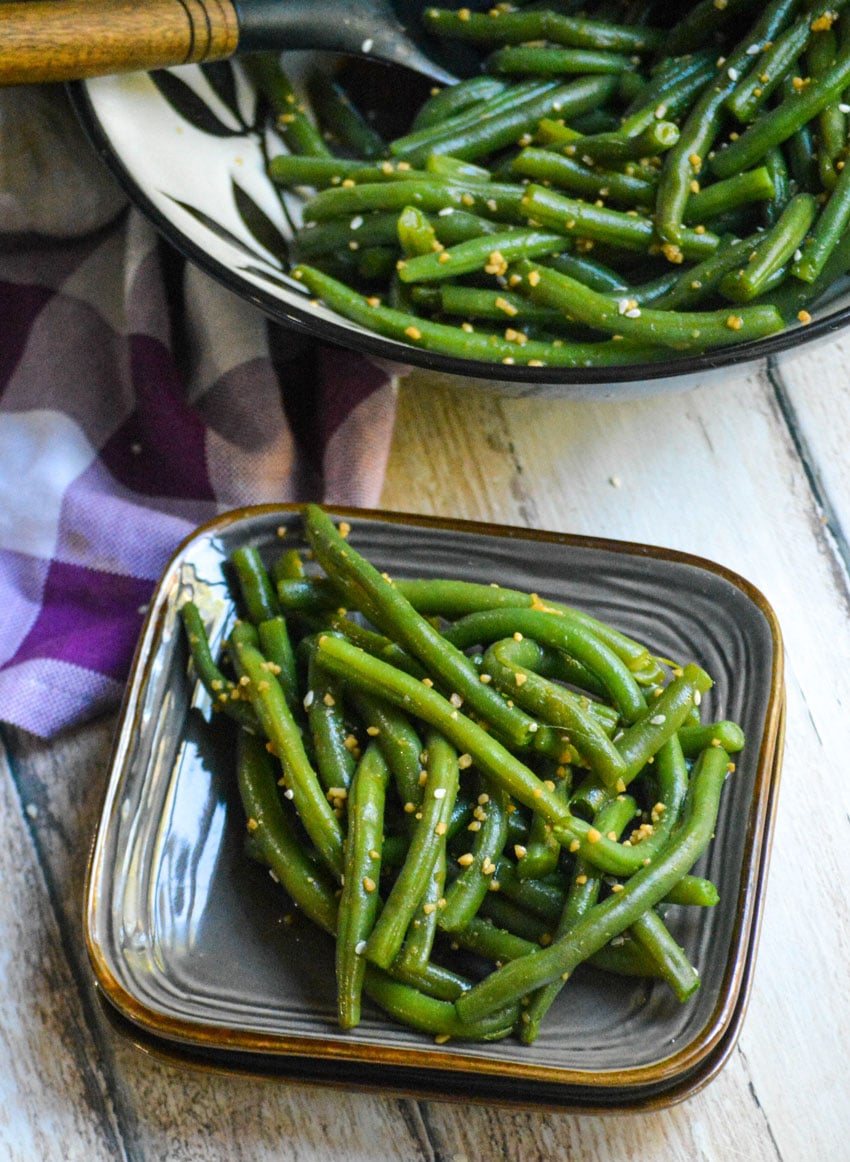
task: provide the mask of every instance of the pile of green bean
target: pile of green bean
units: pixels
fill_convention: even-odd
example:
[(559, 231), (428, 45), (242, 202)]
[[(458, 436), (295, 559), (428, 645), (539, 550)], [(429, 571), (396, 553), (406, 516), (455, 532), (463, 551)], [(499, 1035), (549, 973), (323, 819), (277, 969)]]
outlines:
[(664, 980), (682, 1002), (699, 986), (699, 976), (663, 919), (670, 904), (709, 907), (718, 899), (713, 883), (690, 872), (714, 833), (722, 785), (745, 739), (736, 723), (702, 721), (700, 704), (712, 680), (698, 665), (661, 661), (643, 645), (577, 609), (496, 585), (444, 580), (393, 580), (369, 563), (323, 510), (309, 505), (303, 516), (311, 560), (323, 570), (306, 574), (303, 553), (287, 548), (269, 567), (250, 545), (236, 550), (231, 561), (238, 614), (221, 664), (213, 657), (200, 611), (190, 600), (181, 608), (194, 668), (217, 708), (238, 726), (238, 779), (251, 855), (268, 866), (299, 910), (335, 939), (338, 1020), (343, 1029), (358, 1025), (364, 993), (392, 1017), (443, 1040), (517, 1037), (531, 1044), (546, 1013), (574, 970), (587, 961), (604, 971)]
[(531, 366), (589, 367), (634, 364), (761, 338), (812, 320), (809, 308), (850, 269), (850, 171), (846, 168), (850, 103), (850, 13), (844, 0), (705, 0), (683, 7), (652, 0), (550, 0), (545, 4), (516, 0), (483, 11), (429, 8), (423, 18), (434, 37), (465, 42), (481, 50), (481, 71), (425, 100), (407, 134), (385, 142), (336, 81), (316, 76), (310, 90), (315, 124), (274, 61), (254, 61), (254, 76), (274, 107), (288, 151), (269, 164), (272, 181), (307, 194), (302, 226), (296, 233), (294, 275), (316, 299), (365, 328), (418, 348), (471, 359)]

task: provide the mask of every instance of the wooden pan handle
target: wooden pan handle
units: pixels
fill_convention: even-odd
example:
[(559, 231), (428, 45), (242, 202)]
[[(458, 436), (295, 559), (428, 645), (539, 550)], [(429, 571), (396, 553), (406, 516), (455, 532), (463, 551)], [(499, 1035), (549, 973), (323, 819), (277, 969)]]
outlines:
[(187, 63), (197, 63), (229, 57), (235, 50), (239, 36), (237, 16), (232, 0), (10, 0), (0, 0), (0, 84), (18, 84), (47, 81), (62, 81), (136, 70), (147, 70)]

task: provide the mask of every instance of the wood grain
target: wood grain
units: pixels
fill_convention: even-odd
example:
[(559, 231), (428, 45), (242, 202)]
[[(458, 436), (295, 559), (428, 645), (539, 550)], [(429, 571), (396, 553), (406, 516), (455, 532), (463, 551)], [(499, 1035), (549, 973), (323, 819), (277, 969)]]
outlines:
[(237, 14), (231, 0), (14, 0), (0, 4), (0, 84), (20, 84), (45, 81), (61, 81), (220, 59), (234, 53), (238, 39)]

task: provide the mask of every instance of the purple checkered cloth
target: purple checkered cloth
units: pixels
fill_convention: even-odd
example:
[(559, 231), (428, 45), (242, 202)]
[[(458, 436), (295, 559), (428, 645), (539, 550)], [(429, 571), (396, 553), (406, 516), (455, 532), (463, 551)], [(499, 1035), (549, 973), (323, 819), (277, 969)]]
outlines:
[(395, 413), (395, 385), (390, 372), (356, 355), (316, 344), (276, 327), (257, 311), (176, 255), (125, 201), (82, 137), (59, 89), (0, 89), (0, 607), (0, 719), (45, 737), (112, 707), (120, 697), (151, 589), (175, 547), (196, 525), (225, 510), (246, 504), (313, 499), (371, 507), (379, 498)]

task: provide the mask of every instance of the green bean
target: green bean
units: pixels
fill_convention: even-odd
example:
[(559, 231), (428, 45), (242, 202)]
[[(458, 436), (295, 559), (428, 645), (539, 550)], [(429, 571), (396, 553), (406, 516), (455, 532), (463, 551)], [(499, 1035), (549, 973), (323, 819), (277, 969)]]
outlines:
[(601, 197), (630, 206), (648, 206), (652, 204), (656, 183), (613, 170), (592, 169), (573, 158), (548, 150), (529, 147), (524, 149), (513, 159), (512, 168), (516, 174), (533, 178), (540, 182), (547, 182), (583, 196), (593, 198)]
[(739, 174), (722, 181), (716, 182), (699, 190), (690, 197), (685, 208), (684, 219), (685, 223), (691, 225), (709, 221), (720, 214), (744, 205), (772, 199), (776, 192), (771, 173), (765, 165)]
[(418, 256), (432, 255), (443, 249), (437, 238), (435, 230), (421, 210), (414, 206), (405, 206), (397, 219), (397, 235), (403, 253), (408, 260)]
[(540, 677), (535, 673), (538, 647), (531, 641), (517, 642), (513, 638), (490, 645), (485, 655), (485, 667), (495, 686), (507, 697), (540, 719), (564, 732), (565, 741), (563, 755), (565, 760), (583, 762), (608, 786), (613, 786), (625, 776), (625, 767), (619, 751), (590, 709), (590, 702), (557, 684)]
[(463, 928), (476, 913), (492, 885), (499, 856), (506, 841), (508, 825), (508, 796), (502, 788), (482, 778), (480, 786), (483, 794), (479, 797), (480, 829), (475, 832), (470, 861), (447, 891), (445, 907), (441, 910), (438, 923), (442, 930), (450, 932)]
[(368, 122), (352, 103), (346, 91), (324, 71), (318, 70), (309, 78), (308, 87), (312, 108), (319, 122), (327, 133), (344, 148), (364, 159), (376, 159), (386, 156), (387, 147), (380, 135)]
[[(565, 935), (596, 902), (602, 885), (601, 876), (589, 865), (580, 859), (575, 864), (568, 891), (554, 934), (556, 939)], [(531, 996), (521, 1019), (520, 1036), (523, 1043), (530, 1044), (536, 1039), (542, 1021), (563, 987), (564, 981), (556, 980), (538, 989)], [(635, 802), (630, 796), (623, 796), (604, 804), (597, 813), (594, 822), (597, 829), (617, 838), (633, 817), (636, 806)]]
[(572, 929), (549, 947), (503, 966), (457, 999), (455, 1005), (459, 1018), (469, 1021), (481, 1019), (526, 995), (531, 990), (571, 974), (575, 967), (626, 929), (649, 908), (654, 907), (683, 875), (687, 873), (706, 848), (714, 829), (729, 757), (722, 750), (713, 748), (703, 752), (694, 769), (686, 803), (684, 823), (655, 865), (638, 870), (618, 892), (592, 908)]
[(490, 55), (484, 64), (488, 72), (505, 75), (544, 76), (578, 74), (601, 74), (620, 73), (634, 69), (634, 64), (629, 57), (619, 53), (597, 51), (585, 49), (558, 48), (542, 46), (519, 45), (502, 48)]
[(795, 22), (774, 41), (762, 47), (761, 55), (753, 58), (752, 65), (727, 98), (726, 106), (739, 122), (746, 124), (753, 121), (805, 49), (811, 35), (809, 18)]
[[(524, 847), (524, 852), (518, 859), (516, 867), (517, 876), (522, 881), (542, 879), (557, 869), (561, 853), (561, 846), (553, 833), (552, 826), (540, 814), (534, 814), (527, 841)], [(556, 792), (567, 802), (569, 791), (569, 784), (562, 780), (555, 784)]]
[(296, 905), (302, 908), (312, 921), (329, 933), (336, 932), (338, 907), (334, 886), (306, 855), (279, 799), (274, 769), (271, 758), (260, 739), (243, 731), (239, 734), (238, 783), (250, 838), (264, 861)]
[[(442, 282), (438, 291), (433, 292), (427, 287), (427, 294), (435, 293), (437, 300), (436, 309), (446, 314), (469, 318), (500, 320), (504, 322), (533, 322), (553, 324), (564, 321), (561, 313), (550, 309), (537, 307), (526, 299), (507, 291), (494, 291)], [(413, 303), (419, 305), (419, 292), (426, 292), (425, 287), (413, 287)]]
[[(515, 863), (503, 855), (498, 859), (494, 878), (499, 887), (500, 895), (527, 911), (550, 923), (556, 921), (560, 915), (564, 900), (564, 892), (559, 885), (538, 879), (524, 879), (520, 877), (519, 870), (520, 859)], [(521, 847), (528, 843), (528, 835), (523, 835)]]
[(788, 168), (782, 150), (778, 147), (774, 147), (765, 155), (764, 164), (770, 175), (774, 188), (774, 195), (763, 207), (765, 225), (769, 227), (777, 222), (791, 195)]
[(274, 669), (289, 704), (294, 707), (297, 697), (297, 684), (296, 661), (286, 621), (283, 617), (278, 615), (268, 620), (260, 622), (257, 627), (260, 648), (264, 656)]
[(517, 958), (535, 950), (537, 944), (496, 925), (492, 920), (476, 916), (471, 918), (463, 928), (452, 933), (452, 941), (460, 947), (477, 954), (493, 962), (503, 962)]
[(561, 308), (572, 318), (594, 328), (638, 341), (650, 341), (681, 350), (727, 345), (743, 338), (759, 338), (775, 333), (784, 327), (778, 311), (770, 305), (743, 306), (733, 313), (726, 310), (707, 312), (680, 312), (638, 307), (636, 302), (628, 298), (618, 300), (598, 294), (566, 275), (528, 262), (516, 264), (515, 272), (522, 278), (513, 288), (518, 292), (527, 293), (533, 302)]
[(496, 360), (508, 364), (520, 363), (530, 366), (617, 366), (658, 358), (656, 349), (642, 344), (566, 342), (550, 344), (531, 340), (524, 342), (524, 335), (510, 340), (482, 333), (460, 331), (455, 327), (433, 322), (381, 304), (377, 299), (366, 299), (335, 279), (312, 267), (300, 264), (292, 274), (333, 309), (363, 326), (400, 342), (439, 352), (489, 362)]
[(472, 209), (484, 216), (501, 216), (517, 222), (524, 222), (522, 202), (524, 187), (493, 183), (468, 183), (464, 184), (441, 182), (429, 175), (428, 179), (397, 182), (365, 183), (322, 190), (304, 209), (305, 221), (321, 222), (333, 218), (379, 210), (394, 210), (399, 212), (409, 205), (414, 205), (427, 212), (438, 212), (448, 207), (459, 209)]
[(666, 54), (675, 55), (688, 52), (701, 47), (719, 30), (728, 22), (758, 6), (753, 0), (728, 0), (720, 5), (715, 4), (715, 0), (702, 0), (690, 6), (686, 14), (674, 25), (665, 38), (663, 47)]
[(342, 871), (342, 833), (338, 822), (325, 796), (318, 778), (307, 757), (298, 727), (287, 704), (283, 690), (262, 655), (241, 632), (238, 623), (230, 636), (231, 654), (238, 672), (248, 680), (245, 687), (264, 730), (282, 764), (286, 793), (290, 794), (307, 832), (327, 865), (338, 877)]
[(587, 165), (595, 165), (601, 162), (618, 164), (637, 159), (652, 157), (665, 152), (673, 147), (679, 138), (679, 129), (672, 121), (655, 119), (639, 132), (630, 134), (622, 129), (613, 132), (583, 136), (573, 143), (568, 143), (563, 150), (568, 157), (579, 153)]
[(390, 579), (385, 577), (341, 536), (330, 518), (317, 505), (308, 505), (305, 511), (305, 532), (317, 559), (326, 570), (333, 573), (355, 598), (363, 593), (372, 609), (371, 618), (379, 628), (399, 641), (448, 687), (459, 705), (465, 702), (514, 743), (527, 746), (531, 744), (533, 722), (527, 715), (511, 710), (497, 693), (480, 682), (477, 673), (467, 657), (453, 646), (423, 617), (418, 613)]
[(481, 905), (479, 915), (484, 919), (492, 921), (497, 927), (534, 944), (541, 948), (551, 943), (553, 926), (543, 924), (539, 915), (530, 913), (510, 899), (503, 897), (501, 892), (488, 892)]
[(420, 811), (421, 816), (412, 832), (410, 846), (403, 865), (397, 876), (383, 909), (367, 941), (364, 954), (371, 962), (386, 968), (394, 961), (432, 875), (440, 850), (445, 850), (445, 838), (458, 786), (458, 767), (457, 754), (451, 746), (434, 731), (428, 735), (428, 778), (425, 784)]
[[(581, 662), (600, 683), (611, 701), (625, 720), (631, 723), (645, 711), (646, 703), (639, 685), (629, 668), (610, 645), (597, 636), (591, 628), (560, 610), (531, 609), (481, 611), (468, 615), (445, 633), (447, 640), (465, 644), (461, 648), (475, 643), (486, 645), (517, 632), (534, 640), (530, 642), (515, 642), (512, 653), (520, 666), (536, 668), (540, 655), (534, 652), (539, 646), (546, 645), (561, 651)], [(511, 673), (509, 682), (517, 686)], [(524, 654), (527, 660), (518, 661)]]
[(589, 288), (603, 293), (620, 295), (629, 288), (623, 277), (600, 262), (582, 254), (562, 253), (556, 257), (542, 259), (543, 264), (584, 282)]
[(378, 634), (343, 614), (336, 613), (328, 616), (325, 621), (324, 628), (343, 635), (364, 650), (419, 678), (426, 677), (425, 672), (421, 665), (400, 646), (382, 634)]
[[(562, 231), (567, 235), (606, 243), (629, 251), (649, 252), (655, 243), (652, 219), (589, 204), (580, 200), (570, 198), (537, 185), (529, 185), (520, 205), (527, 216), (547, 228)], [(709, 231), (701, 233), (683, 228), (680, 244), (674, 252), (668, 249), (663, 253), (672, 261), (680, 261), (684, 258), (704, 258), (716, 249), (719, 239)]]
[(506, 12), (496, 11), (495, 15), (472, 13), (465, 9), (460, 12), (431, 8), (422, 13), (426, 28), (434, 35), (472, 41), (478, 44), (519, 44), (531, 41), (546, 40), (553, 44), (613, 51), (637, 52), (662, 46), (664, 33), (647, 27), (635, 28), (582, 18), (573, 18), (550, 11)]
[(665, 61), (659, 68), (652, 79), (626, 110), (621, 124), (624, 132), (632, 134), (642, 131), (657, 118), (659, 111), (663, 119), (684, 112), (707, 83), (714, 77), (716, 69), (716, 53), (695, 53)]
[(760, 161), (771, 148), (781, 143), (823, 111), (830, 103), (839, 101), (843, 91), (850, 83), (850, 50), (844, 48), (833, 67), (822, 76), (814, 79), (801, 92), (788, 96), (774, 109), (766, 113), (745, 130), (741, 136), (716, 153), (710, 164), (717, 177), (727, 177)]
[(761, 241), (762, 235), (751, 235), (744, 239), (726, 239), (714, 254), (700, 263), (681, 272), (673, 272), (672, 276), (665, 276), (630, 292), (639, 306), (649, 305), (659, 309), (671, 309), (678, 310), (695, 306), (713, 294), (726, 274), (739, 267), (743, 261)]
[(686, 906), (709, 907), (715, 906), (720, 898), (716, 887), (711, 881), (701, 877), (690, 875), (686, 875), (669, 890), (664, 900), (664, 904), (673, 904)]
[(419, 734), (407, 716), (386, 701), (358, 690), (348, 692), (349, 697), (366, 726), (367, 735), (375, 738), (390, 768), (402, 803), (412, 822), (414, 812), (420, 805), (423, 793), (420, 780), (423, 768), (422, 760), (423, 748)]
[(224, 675), (216, 663), (211, 651), (205, 625), (197, 605), (191, 601), (186, 601), (180, 608), (180, 614), (184, 627), (196, 676), (212, 700), (213, 710), (224, 712), (248, 729), (256, 730), (258, 726), (257, 717), (250, 703), (243, 699), (240, 687)]
[(296, 549), (286, 549), (275, 559), (269, 570), (269, 575), (275, 588), (280, 581), (300, 579), (304, 577), (304, 566), (300, 552)]
[(348, 735), (342, 707), (342, 688), (340, 683), (322, 670), (316, 663), (315, 652), (315, 639), (304, 643), (308, 658), (307, 679), (307, 693), (304, 700), (313, 741), (317, 772), (326, 791), (339, 788), (348, 789), (354, 773), (355, 759), (346, 742)]
[(850, 167), (844, 166), (840, 171), (835, 187), (830, 194), (825, 206), (819, 215), (809, 236), (801, 243), (799, 256), (795, 255), (790, 271), (795, 277), (807, 283), (813, 283), (819, 276), (850, 222)]
[(684, 951), (674, 940), (662, 920), (653, 908), (649, 908), (633, 922), (629, 930), (631, 935), (651, 956), (658, 969), (658, 973), (668, 984), (680, 1002), (687, 1000), (700, 986), (699, 975), (689, 961)]
[(461, 80), (457, 83), (432, 92), (431, 96), (419, 109), (413, 122), (413, 130), (425, 129), (440, 124), (457, 113), (491, 99), (504, 91), (506, 87), (505, 82), (497, 78), (478, 75)]
[[(847, 120), (840, 101), (830, 104), (819, 112), (817, 120), (819, 143), (818, 151), (821, 180), (827, 189), (834, 188), (837, 178), (835, 164), (845, 149), (847, 136)], [(838, 49), (836, 32), (831, 27), (817, 31), (810, 40), (806, 57), (809, 76), (814, 79), (822, 78), (835, 63)]]
[(786, 264), (802, 245), (817, 212), (817, 203), (811, 194), (801, 193), (791, 199), (776, 224), (772, 227), (767, 236), (751, 256), (747, 264), (727, 275), (720, 284), (720, 290), (727, 297), (737, 302), (747, 302), (761, 294), (769, 278)]
[(439, 281), (483, 270), (493, 274), (503, 274), (506, 263), (520, 256), (537, 257), (545, 254), (556, 253), (563, 247), (563, 237), (559, 234), (530, 230), (494, 234), (460, 243), (452, 248), (436, 253), (432, 250), (399, 264), (399, 277), (406, 283)]
[(336, 963), (338, 1018), (341, 1027), (349, 1030), (360, 1022), (361, 993), (365, 970), (364, 952), (374, 930), (379, 901), (377, 888), (380, 872), (383, 837), (384, 802), (389, 772), (380, 750), (375, 746), (369, 746), (358, 764), (352, 780), (347, 805), (347, 829), (345, 838), (342, 887), (338, 915), (336, 949)]
[(737, 723), (728, 720), (696, 725), (683, 725), (679, 730), (678, 735), (685, 757), (694, 757), (709, 745), (720, 745), (729, 753), (737, 753), (744, 747), (745, 739), (743, 731)]
[(289, 80), (281, 69), (277, 53), (261, 53), (245, 57), (244, 66), (254, 82), (269, 102), (276, 116), (276, 123), (285, 143), (294, 153), (328, 158), (331, 152), (318, 130), (308, 116), (305, 108)]
[(241, 546), (232, 554), (230, 561), (235, 571), (241, 595), (249, 620), (255, 624), (272, 619), (279, 613), (279, 609), (274, 588), (264, 564), (257, 549), (252, 546)]
[(556, 115), (570, 117), (596, 108), (610, 97), (616, 86), (616, 78), (609, 75), (583, 77), (547, 90), (542, 94), (514, 102), (502, 111), (478, 119), (475, 124), (459, 129), (453, 133), (447, 131), (445, 125), (440, 136), (424, 145), (401, 147), (397, 140), (391, 144), (390, 149), (394, 156), (408, 161), (415, 165), (423, 163), (429, 154), (436, 153), (448, 154), (465, 160), (486, 157), (517, 142), (524, 134), (533, 132), (541, 118)]
[(399, 214), (394, 211), (377, 211), (310, 225), (297, 231), (294, 240), (298, 257), (306, 261), (348, 250), (356, 251), (366, 247), (390, 245), (398, 249), (399, 239)]
[[(720, 131), (723, 107), (739, 78), (740, 71), (749, 61), (748, 49), (754, 44), (761, 44), (775, 39), (785, 26), (796, 8), (798, 0), (772, 0), (745, 37), (726, 58), (723, 69), (696, 100), (682, 126), (679, 140), (665, 157), (665, 164), (657, 194), (655, 218), (658, 238), (664, 246), (681, 246), (684, 228), (682, 222), (691, 182), (698, 174)], [(734, 167), (725, 175), (748, 168), (748, 164)]]
[(394, 156), (410, 159), (408, 155), (428, 156), (433, 145), (446, 137), (454, 137), (477, 124), (485, 112), (488, 117), (496, 116), (513, 105), (538, 97), (557, 88), (557, 81), (537, 79), (505, 87), (504, 91), (486, 102), (486, 106), (477, 103), (435, 124), (395, 139), (389, 145)]
[(491, 182), (493, 175), (490, 170), (471, 162), (447, 154), (437, 153), (431, 153), (427, 158), (425, 164), (425, 171), (439, 179), (463, 181), (474, 181)]
[(453, 1004), (429, 997), (416, 989), (395, 980), (388, 974), (369, 964), (366, 969), (364, 988), (373, 1001), (400, 1022), (443, 1039), (492, 1041), (503, 1038), (512, 1032), (517, 1016), (517, 1007), (510, 1006), (479, 1021), (465, 1021), (459, 1018)]
[(461, 714), (446, 698), (416, 680), (369, 656), (342, 639), (326, 635), (318, 641), (323, 665), (351, 681), (408, 709), (439, 730), (463, 753), (468, 753), (477, 767), (488, 774), (515, 798), (556, 823), (564, 819), (564, 808), (557, 796), (523, 763), (492, 736), (471, 719)]
[[(554, 612), (587, 631), (607, 645), (626, 665), (640, 684), (656, 685), (664, 673), (645, 645), (635, 641), (606, 623), (566, 604), (500, 585), (452, 580), (400, 579), (396, 584), (418, 612), (426, 616), (441, 615), (451, 619), (489, 610), (509, 608), (532, 608), (542, 612)], [(446, 637), (462, 649), (478, 643), (474, 636), (479, 630), (478, 624), (470, 621), (446, 629)]]
[(416, 913), (411, 921), (402, 946), (393, 964), (415, 971), (424, 967), (429, 963), (438, 929), (439, 910), (445, 897), (445, 889), (447, 869), (446, 847), (444, 842), (439, 850)]
[[(334, 157), (316, 157), (280, 154), (269, 161), (269, 175), (277, 184), (289, 187), (311, 186), (319, 190), (357, 184), (394, 183), (413, 181), (434, 181), (440, 179), (440, 170), (431, 165), (429, 157), (424, 168), (414, 168), (407, 162), (387, 158), (380, 161), (365, 161), (357, 159)], [(478, 170), (477, 180), (488, 181), (493, 177), (491, 173), (469, 163), (463, 163), (466, 168), (466, 176), (471, 179)]]

